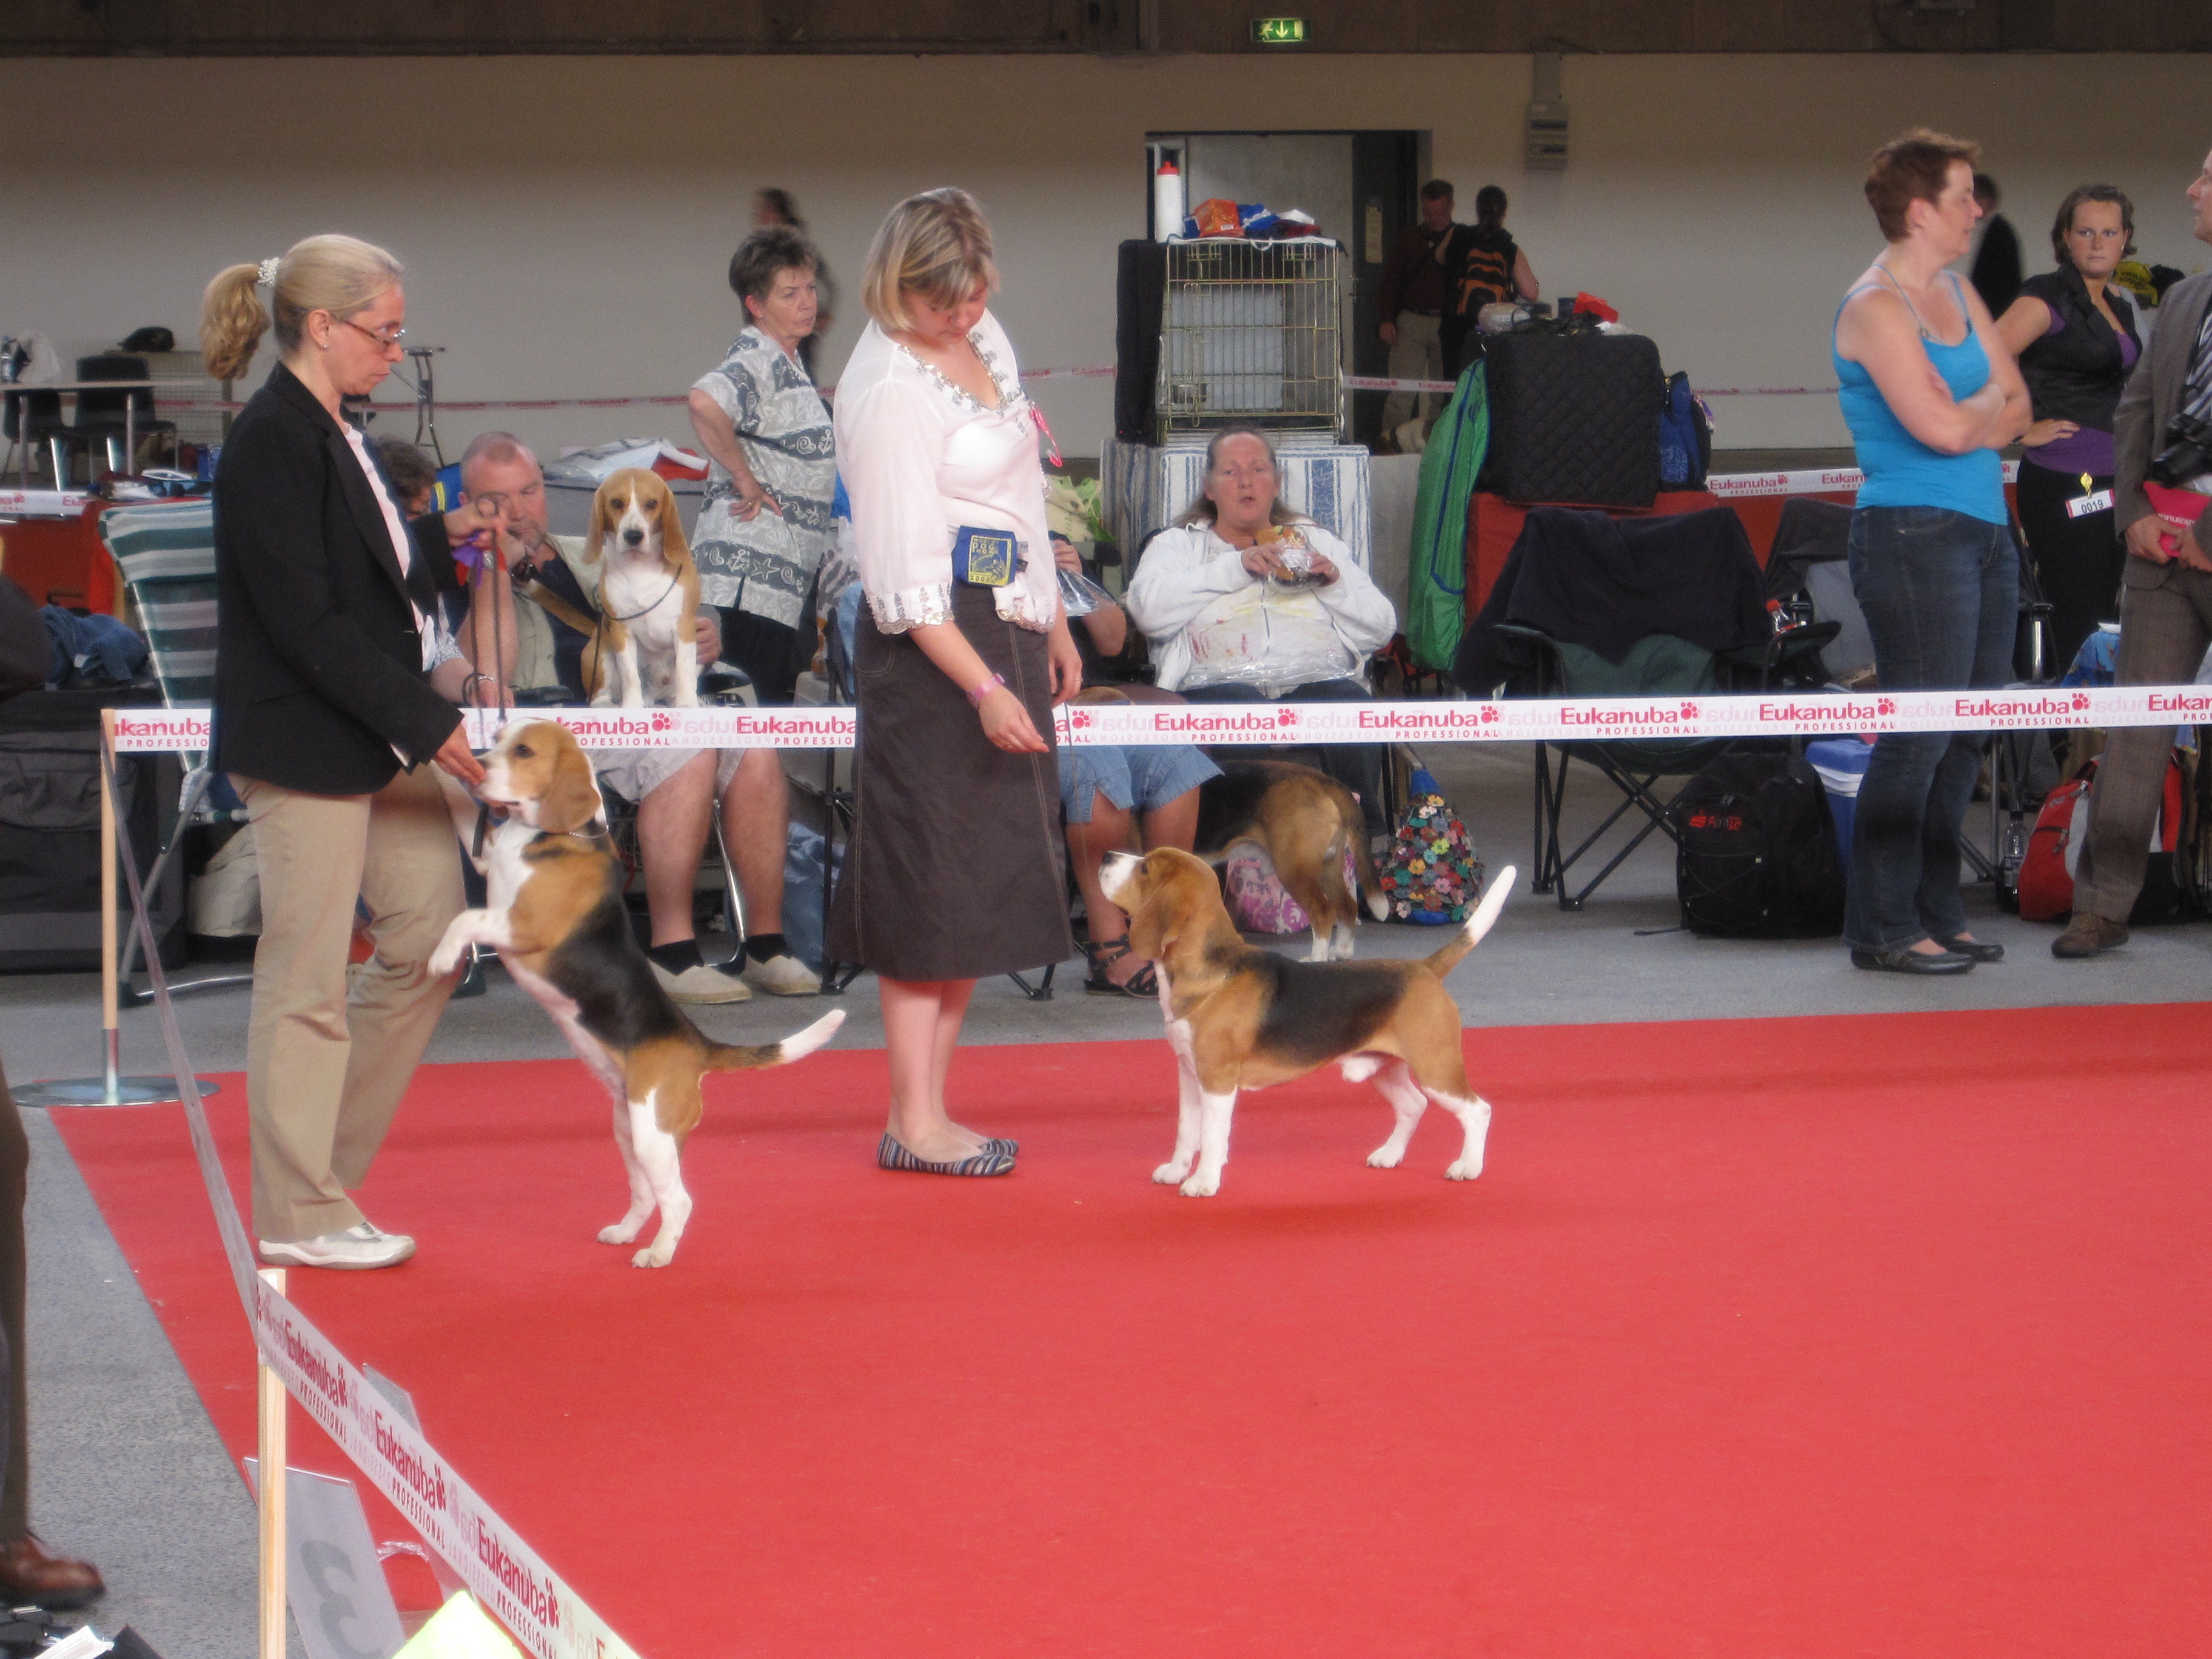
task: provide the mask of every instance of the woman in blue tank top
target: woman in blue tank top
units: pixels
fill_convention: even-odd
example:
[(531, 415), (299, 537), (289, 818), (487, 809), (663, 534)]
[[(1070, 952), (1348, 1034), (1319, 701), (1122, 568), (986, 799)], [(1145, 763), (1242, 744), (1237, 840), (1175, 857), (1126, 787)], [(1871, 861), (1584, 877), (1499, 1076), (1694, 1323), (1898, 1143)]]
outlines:
[[(1981, 300), (1946, 267), (1967, 252), (1978, 210), (1972, 190), (1978, 147), (1920, 129), (1876, 152), (1864, 188), (1889, 246), (1847, 293), (1835, 320), (1833, 350), (1844, 411), (1865, 477), (1851, 521), (1849, 569), (1874, 642), (1881, 687), (1904, 690), (1994, 687), (2010, 678), (2019, 576), (1997, 452), (2020, 437), (2030, 421), (2028, 393)], [(1886, 734), (1876, 744), (1857, 799), (1844, 933), (1855, 966), (1917, 974), (1958, 974), (2002, 957), (2002, 946), (1973, 939), (1961, 904), (1960, 837), (1986, 734)]]

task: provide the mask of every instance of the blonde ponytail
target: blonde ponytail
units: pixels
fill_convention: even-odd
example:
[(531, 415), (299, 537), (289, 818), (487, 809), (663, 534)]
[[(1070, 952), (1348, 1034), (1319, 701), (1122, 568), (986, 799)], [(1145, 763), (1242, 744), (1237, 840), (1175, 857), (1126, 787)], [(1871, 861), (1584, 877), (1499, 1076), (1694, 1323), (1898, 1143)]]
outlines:
[[(251, 361), (263, 333), (273, 325), (281, 348), (289, 352), (298, 346), (307, 314), (321, 309), (343, 319), (362, 310), (398, 282), (404, 267), (386, 250), (345, 234), (321, 234), (298, 241), (277, 261), (228, 266), (209, 285), (204, 301), (201, 344), (207, 371), (218, 380), (240, 379)], [(272, 307), (264, 309), (255, 292), (267, 264), (275, 266), (270, 276)]]
[(207, 373), (217, 380), (227, 381), (242, 378), (271, 319), (258, 298), (258, 269), (255, 264), (240, 264), (226, 268), (208, 284), (204, 299), (199, 343)]

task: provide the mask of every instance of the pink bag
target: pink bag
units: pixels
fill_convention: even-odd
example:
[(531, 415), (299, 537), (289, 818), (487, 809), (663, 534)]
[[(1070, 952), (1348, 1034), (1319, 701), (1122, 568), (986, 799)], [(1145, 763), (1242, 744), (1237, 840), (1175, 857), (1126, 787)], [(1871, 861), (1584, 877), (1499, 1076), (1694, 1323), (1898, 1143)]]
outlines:
[[(1229, 855), (1224, 873), (1226, 903), (1233, 923), (1243, 933), (1284, 935), (1310, 930), (1311, 920), (1282, 885), (1267, 855), (1257, 847), (1241, 845)], [(1357, 873), (1352, 853), (1348, 848), (1344, 858), (1346, 889), (1358, 892)]]

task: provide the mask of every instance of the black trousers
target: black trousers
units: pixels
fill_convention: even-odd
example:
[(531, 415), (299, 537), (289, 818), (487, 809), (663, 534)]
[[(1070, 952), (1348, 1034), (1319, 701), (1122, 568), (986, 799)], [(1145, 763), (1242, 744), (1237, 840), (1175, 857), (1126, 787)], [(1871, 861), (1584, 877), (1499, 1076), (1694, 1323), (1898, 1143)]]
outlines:
[(0, 1427), (0, 1461), (4, 1461), (4, 1477), (0, 1477), (0, 1543), (12, 1543), (28, 1532), (27, 1394), (25, 1357), (26, 1262), (24, 1218), (27, 1181), (28, 1146), (20, 1113), (0, 1073), (0, 1337), (4, 1337), (7, 1394), (4, 1425)]
[[(2015, 495), (2020, 522), (2033, 556), (2044, 598), (2051, 605), (2052, 663), (2063, 673), (2100, 622), (2118, 620), (2118, 592), (2127, 555), (2115, 532), (2115, 517), (2111, 508), (2069, 519), (2065, 503), (2084, 495), (2079, 474), (2064, 474), (2025, 461), (2020, 468)], [(2114, 481), (2110, 475), (2091, 477), (2091, 490), (2110, 490)]]
[[(1314, 750), (1317, 768), (1358, 795), (1370, 836), (1390, 832), (1382, 802), (1383, 744), (1326, 744)], [(1252, 686), (1233, 684), (1182, 689), (1179, 694), (1191, 702), (1239, 702), (1340, 701), (1372, 701), (1370, 692), (1358, 681), (1334, 679), (1297, 686), (1271, 699)], [(1223, 757), (1237, 750), (1266, 746), (1240, 745), (1210, 745), (1212, 752)]]

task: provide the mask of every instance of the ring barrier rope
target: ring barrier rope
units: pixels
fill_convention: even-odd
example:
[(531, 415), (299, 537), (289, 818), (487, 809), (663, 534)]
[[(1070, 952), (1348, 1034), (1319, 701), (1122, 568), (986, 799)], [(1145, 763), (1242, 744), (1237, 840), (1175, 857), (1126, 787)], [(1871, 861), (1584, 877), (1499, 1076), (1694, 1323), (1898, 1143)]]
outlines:
[[(439, 410), (474, 412), (686, 405), (685, 395), (653, 395), (649, 396), (489, 400), (437, 399)], [(1346, 390), (1450, 393), (1457, 388), (1455, 381), (1386, 376), (1346, 375), (1340, 381)], [(1826, 396), (1837, 393), (1836, 386), (1752, 387), (1694, 387), (1698, 395), (1705, 397)], [(1023, 382), (1065, 379), (1112, 380), (1119, 377), (1113, 366), (1046, 367), (1020, 372)], [(208, 398), (163, 397), (163, 407), (238, 412), (247, 407), (245, 401)], [(419, 401), (400, 403), (373, 402), (365, 406), (373, 411), (398, 413), (415, 410)], [(820, 389), (834, 394), (835, 384)]]
[[(174, 1067), (193, 1148), (210, 1197), (223, 1248), (264, 1364), (374, 1486), (536, 1659), (639, 1659), (636, 1655), (456, 1472), (451, 1463), (367, 1382), (363, 1373), (292, 1302), (256, 1273), (252, 1243), (222, 1166), (163, 974), (127, 829), (117, 824), (118, 842), (106, 854), (120, 860), (167, 1051)], [(117, 792), (113, 758), (120, 740), (101, 750), (105, 787)], [(278, 1597), (274, 1652), (283, 1653), (282, 1597)], [(264, 1494), (282, 1494), (284, 1480), (263, 1479)], [(268, 1540), (264, 1538), (263, 1571), (270, 1571)], [(261, 1466), (283, 1468), (281, 1456)]]
[[(1574, 699), (1430, 700), (1323, 702), (1061, 705), (1054, 714), (1059, 742), (1076, 745), (1239, 743), (1517, 742), (2100, 728), (2212, 721), (2212, 685), (2175, 685), (1850, 693), (1814, 692)], [(855, 745), (859, 712), (851, 707), (761, 708), (715, 705), (694, 708), (559, 708), (462, 710), (473, 747), (488, 748), (506, 718), (556, 720), (586, 749), (847, 749)], [(115, 750), (124, 753), (204, 751), (210, 745), (210, 718), (206, 708), (114, 710)]]

